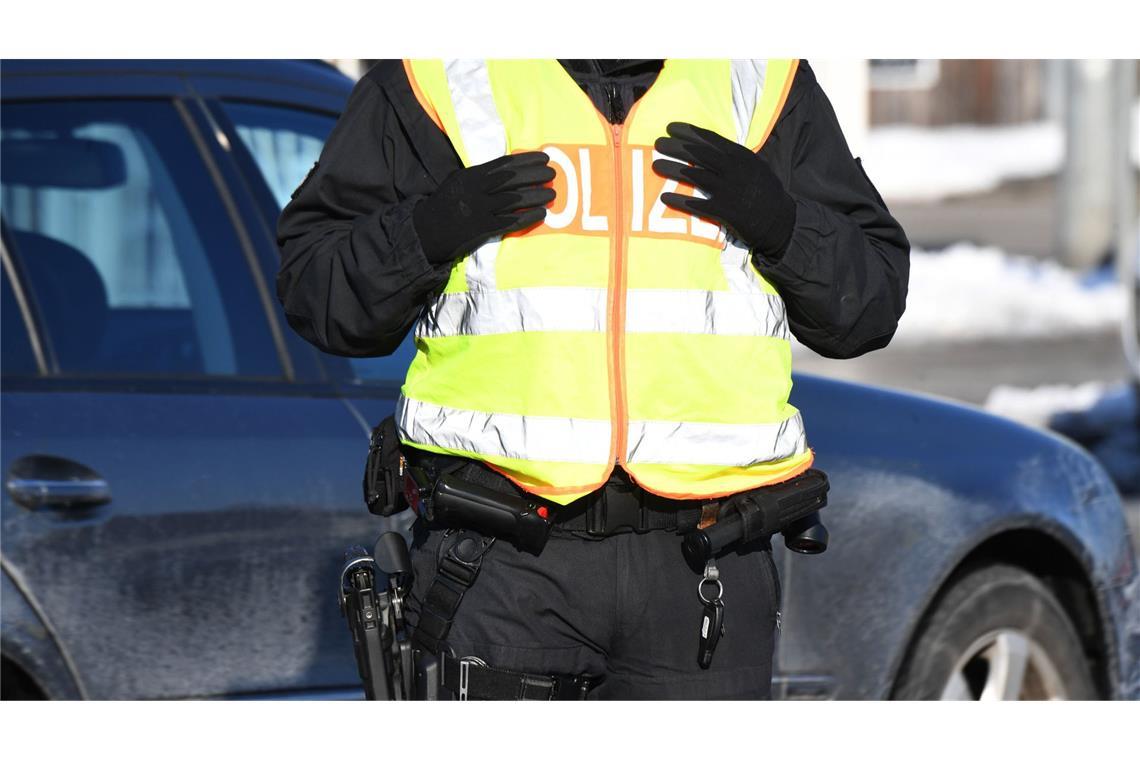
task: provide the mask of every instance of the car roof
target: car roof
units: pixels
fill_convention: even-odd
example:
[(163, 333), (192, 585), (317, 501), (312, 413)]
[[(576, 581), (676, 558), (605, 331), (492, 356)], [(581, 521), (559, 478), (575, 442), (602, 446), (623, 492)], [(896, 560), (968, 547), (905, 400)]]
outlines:
[(264, 100), (289, 102), (334, 110), (342, 107), (353, 85), (353, 81), (328, 63), (315, 60), (253, 60), (247, 59), (159, 60), (68, 59), (64, 60), (23, 59), (4, 61), (0, 67), (1, 93), (4, 100), (83, 97), (158, 96), (251, 97)]

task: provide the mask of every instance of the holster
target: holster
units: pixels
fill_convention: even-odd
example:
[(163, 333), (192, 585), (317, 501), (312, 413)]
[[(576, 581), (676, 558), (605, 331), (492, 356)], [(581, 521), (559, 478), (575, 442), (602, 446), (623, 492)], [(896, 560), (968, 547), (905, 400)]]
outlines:
[(406, 543), (398, 533), (388, 532), (381, 536), (372, 554), (359, 546), (350, 547), (346, 552), (338, 599), (341, 612), (346, 619), (353, 641), (354, 651), (367, 700), (396, 700), (409, 699), (412, 692), (413, 661), (411, 640), (407, 634), (403, 611), (404, 599), (410, 587), (411, 572)]

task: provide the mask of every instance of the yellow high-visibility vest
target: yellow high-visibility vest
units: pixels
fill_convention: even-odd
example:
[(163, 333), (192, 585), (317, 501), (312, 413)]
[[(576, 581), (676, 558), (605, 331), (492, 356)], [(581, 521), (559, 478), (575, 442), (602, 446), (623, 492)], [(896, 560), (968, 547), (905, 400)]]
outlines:
[(787, 403), (791, 386), (791, 358), (785, 307), (778, 293), (753, 266), (750, 254), (711, 222), (669, 209), (658, 199), (662, 192), (695, 192), (653, 173), (654, 142), (672, 121), (687, 121), (759, 150), (782, 111), (796, 68), (795, 60), (669, 60), (621, 125), (610, 125), (560, 64), (552, 60), (417, 60), (404, 62), (412, 88), (425, 111), (444, 131), (466, 167), (510, 153), (540, 150), (550, 155), (557, 196), (541, 225), (490, 241), (454, 264), (445, 288), (427, 306), (415, 327), (416, 354), (399, 397), (396, 416), (402, 442), (422, 449), (483, 460), (527, 490), (563, 505), (602, 486), (618, 465), (646, 490), (674, 498), (713, 498), (784, 480), (806, 470), (812, 462), (799, 412)]

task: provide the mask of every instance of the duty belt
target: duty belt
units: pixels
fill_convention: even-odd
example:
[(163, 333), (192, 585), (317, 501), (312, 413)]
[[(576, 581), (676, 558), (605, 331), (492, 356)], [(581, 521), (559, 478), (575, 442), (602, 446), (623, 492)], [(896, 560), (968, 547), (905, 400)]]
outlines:
[[(635, 483), (621, 470), (615, 470), (606, 484), (600, 489), (565, 506), (549, 503), (529, 494), (521, 495), (527, 499), (546, 506), (542, 510), (556, 530), (579, 533), (598, 538), (624, 533), (640, 533), (662, 530), (684, 533), (713, 524), (719, 511), (720, 500), (680, 500), (670, 499), (647, 492)], [(517, 490), (499, 474), (474, 461), (451, 456), (424, 452), (413, 447), (404, 447), (404, 451), (410, 463), (430, 473), (455, 473), (470, 482), (499, 491), (518, 494)]]
[(719, 500), (672, 500), (649, 493), (619, 475), (615, 475), (602, 489), (566, 506), (552, 508), (551, 520), (556, 530), (582, 532), (594, 537), (603, 537), (624, 533), (642, 533), (658, 530), (686, 533), (698, 527), (703, 527), (715, 522)]

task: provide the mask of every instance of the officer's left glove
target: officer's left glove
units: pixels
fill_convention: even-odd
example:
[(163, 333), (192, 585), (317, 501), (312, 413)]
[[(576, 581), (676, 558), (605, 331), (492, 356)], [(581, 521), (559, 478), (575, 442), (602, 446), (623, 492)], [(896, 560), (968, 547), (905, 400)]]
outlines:
[(671, 208), (714, 221), (725, 227), (729, 234), (754, 251), (771, 258), (782, 256), (791, 238), (795, 222), (795, 203), (766, 161), (745, 147), (711, 131), (683, 122), (672, 122), (666, 128), (668, 136), (656, 140), (655, 149), (660, 153), (693, 165), (658, 158), (651, 166), (659, 175), (694, 186), (705, 194), (708, 198), (692, 197), (675, 193), (663, 193), (660, 200)]

